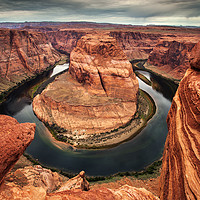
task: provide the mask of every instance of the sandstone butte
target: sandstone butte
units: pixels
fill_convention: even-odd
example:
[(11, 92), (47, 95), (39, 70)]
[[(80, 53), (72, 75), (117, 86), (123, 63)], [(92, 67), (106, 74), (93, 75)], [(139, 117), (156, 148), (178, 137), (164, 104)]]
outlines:
[(69, 73), (66, 73), (60, 76), (44, 90), (41, 94), (36, 96), (33, 101), (33, 109), (38, 118), (43, 121), (48, 123), (50, 126), (54, 124), (67, 130), (76, 135), (84, 135), (108, 132), (128, 123), (133, 117), (137, 109), (137, 104), (138, 82), (134, 73), (133, 74), (132, 66), (121, 49), (118, 47), (115, 39), (107, 35), (95, 34), (88, 34), (79, 40), (75, 49), (71, 52), (70, 57)]
[(28, 146), (34, 138), (35, 128), (35, 124), (28, 123), (20, 124), (14, 118), (4, 115), (0, 115), (0, 153), (0, 184), (1, 184), (5, 175), (11, 168), (23, 153)]
[(192, 68), (188, 69), (185, 75), (181, 81), (175, 96), (173, 99), (171, 107), (167, 118), (168, 130), (169, 130), (165, 145), (161, 175), (160, 182), (160, 198), (164, 200), (169, 199), (179, 199), (183, 200), (188, 199), (200, 199), (200, 41), (193, 49), (191, 53), (190, 64)]
[(60, 54), (53, 48), (51, 44), (43, 33), (37, 33), (35, 32), (31, 33), (27, 31), (0, 29), (0, 89), (0, 93), (4, 92), (24, 81), (44, 71), (48, 67), (61, 59)]

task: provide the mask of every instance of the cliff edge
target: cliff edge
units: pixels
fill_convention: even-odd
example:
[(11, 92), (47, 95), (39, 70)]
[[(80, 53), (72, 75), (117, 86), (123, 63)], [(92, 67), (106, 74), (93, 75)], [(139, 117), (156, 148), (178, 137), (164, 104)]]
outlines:
[(161, 173), (160, 186), (160, 198), (164, 200), (169, 199), (200, 199), (200, 152), (200, 81), (200, 41), (193, 49), (191, 53), (191, 57), (190, 62), (191, 68), (187, 70), (187, 71), (180, 84), (172, 103), (167, 119), (168, 128), (169, 130), (165, 146), (163, 158), (163, 164)]

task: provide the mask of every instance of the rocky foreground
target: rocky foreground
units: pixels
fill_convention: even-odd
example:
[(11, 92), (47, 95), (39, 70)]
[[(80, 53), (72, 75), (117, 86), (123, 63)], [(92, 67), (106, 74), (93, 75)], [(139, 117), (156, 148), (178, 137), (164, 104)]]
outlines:
[(65, 73), (59, 77), (52, 83), (39, 95), (34, 98), (33, 105), (33, 109), (38, 118), (51, 126), (63, 128), (68, 133), (65, 133), (67, 137), (74, 137), (74, 139), (80, 136), (83, 140), (95, 134), (105, 133), (126, 125), (133, 117), (137, 109), (137, 104), (138, 82), (130, 64), (122, 50), (117, 45), (115, 39), (107, 35), (96, 34), (90, 35), (91, 34), (84, 36), (79, 40), (76, 48), (71, 52), (70, 59), (69, 73)]
[(0, 115), (0, 130), (1, 128), (0, 135), (0, 164), (0, 185), (2, 182), (3, 178), (5, 175), (11, 168), (23, 153), (28, 146), (32, 141), (34, 138), (35, 128), (35, 124), (28, 123), (20, 124), (13, 118), (8, 116), (2, 115)]

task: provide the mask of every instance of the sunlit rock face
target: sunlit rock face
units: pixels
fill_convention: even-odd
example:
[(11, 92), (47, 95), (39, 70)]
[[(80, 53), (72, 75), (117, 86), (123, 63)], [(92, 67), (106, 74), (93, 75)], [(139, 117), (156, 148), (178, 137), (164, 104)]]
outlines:
[(132, 65), (130, 64), (122, 50), (118, 47), (115, 39), (107, 35), (101, 34), (88, 34), (79, 40), (76, 48), (70, 53), (70, 61), (69, 72), (60, 76), (43, 91), (42, 94), (35, 96), (33, 103), (33, 109), (39, 119), (51, 125), (54, 124), (79, 135), (105, 132), (110, 131), (129, 122), (133, 117), (137, 109), (137, 104), (138, 82), (135, 75), (132, 70)]
[(193, 49), (191, 53), (191, 68), (188, 69), (180, 84), (172, 103), (167, 119), (167, 122), (169, 131), (166, 142), (164, 152), (163, 159), (163, 163), (160, 182), (160, 198), (164, 200), (169, 199), (200, 199), (200, 173), (199, 175), (200, 169), (200, 73), (199, 69), (200, 69), (199, 61), (200, 56), (199, 51), (200, 43), (198, 43)]
[(63, 199), (67, 199), (69, 198), (75, 200), (81, 200), (88, 199), (103, 200), (101, 199), (108, 200), (134, 200), (147, 199), (156, 200), (160, 199), (156, 197), (151, 193), (145, 189), (143, 188), (136, 188), (131, 186), (125, 185), (117, 189), (113, 189), (103, 188), (95, 189), (85, 192), (87, 191), (75, 190), (70, 190), (61, 192), (57, 192), (50, 194), (46, 196), (46, 199), (49, 200), (59, 199), (59, 200)]
[(6, 173), (12, 168), (15, 163), (23, 153), (28, 146), (34, 138), (35, 128), (35, 124), (30, 123), (26, 123), (20, 124), (14, 118), (4, 115), (0, 115), (0, 145), (0, 184), (1, 184)]
[(0, 93), (30, 78), (43, 71), (48, 67), (61, 59), (60, 55), (52, 46), (45, 35), (42, 33), (31, 32), (16, 30), (1, 29), (0, 32)]

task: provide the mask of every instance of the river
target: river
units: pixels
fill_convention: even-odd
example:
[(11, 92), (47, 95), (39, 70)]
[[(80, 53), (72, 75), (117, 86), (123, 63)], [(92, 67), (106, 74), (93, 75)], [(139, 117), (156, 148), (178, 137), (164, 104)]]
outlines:
[[(60, 169), (67, 172), (77, 173), (82, 170), (86, 171), (86, 174), (90, 176), (104, 176), (113, 174), (118, 172), (135, 171), (140, 171), (153, 162), (161, 158), (167, 133), (168, 131), (166, 121), (167, 114), (171, 105), (171, 99), (174, 93), (165, 81), (148, 72), (142, 71), (138, 71), (154, 83), (152, 88), (139, 79), (139, 87), (147, 92), (155, 101), (157, 108), (156, 113), (143, 130), (136, 137), (129, 141), (125, 142), (114, 148), (103, 150), (78, 150), (57, 141), (51, 137), (49, 132), (42, 122), (40, 122), (34, 114), (32, 108), (32, 101), (28, 94), (29, 88), (33, 86), (38, 80), (27, 83), (11, 94), (5, 103), (4, 102), (0, 108), (1, 114), (6, 114), (15, 118), (20, 122), (29, 122), (36, 123), (36, 127), (35, 138), (26, 151), (30, 155), (44, 165), (47, 166)], [(54, 69), (51, 76), (69, 67), (67, 63), (63, 65), (57, 65)], [(42, 79), (47, 76), (50, 77), (50, 72), (48, 73)]]

